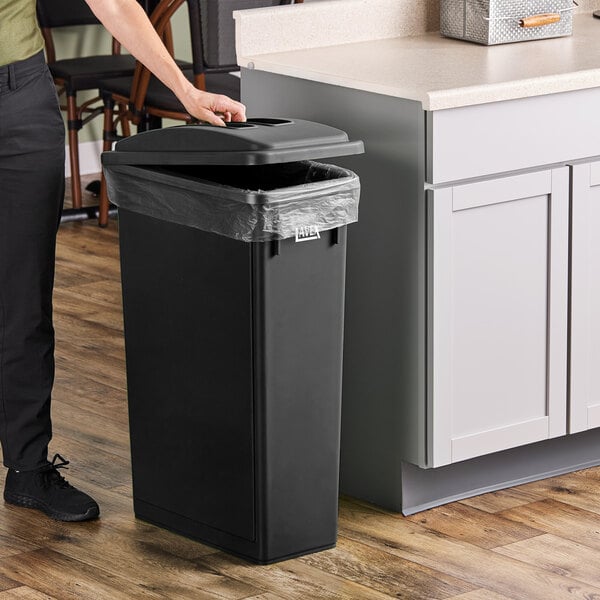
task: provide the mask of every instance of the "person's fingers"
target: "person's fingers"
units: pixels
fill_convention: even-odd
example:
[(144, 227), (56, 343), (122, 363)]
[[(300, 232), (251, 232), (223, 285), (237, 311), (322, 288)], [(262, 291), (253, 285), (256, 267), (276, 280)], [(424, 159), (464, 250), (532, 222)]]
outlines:
[(224, 127), (225, 125), (224, 120), (209, 109), (203, 109), (197, 110), (198, 118), (213, 125), (218, 126)]
[(234, 111), (230, 111), (231, 120), (233, 121), (240, 122), (245, 122), (246, 120), (245, 106), (241, 105), (241, 109), (236, 112)]
[(235, 121), (242, 122), (246, 120), (244, 105), (224, 95), (213, 94), (194, 89), (190, 97), (186, 103), (186, 108), (192, 116), (213, 125), (222, 126), (227, 122)]
[(213, 110), (216, 112), (229, 113), (232, 121), (245, 121), (246, 117), (245, 112), (246, 110), (243, 104), (223, 95), (215, 95), (214, 98)]

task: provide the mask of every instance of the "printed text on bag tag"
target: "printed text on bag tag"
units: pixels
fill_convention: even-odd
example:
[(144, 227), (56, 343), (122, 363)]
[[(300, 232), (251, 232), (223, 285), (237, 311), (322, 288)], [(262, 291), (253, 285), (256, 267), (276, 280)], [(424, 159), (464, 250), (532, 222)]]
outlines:
[(296, 228), (296, 232), (295, 241), (298, 242), (320, 239), (320, 234), (318, 228), (315, 226), (305, 226), (303, 227)]

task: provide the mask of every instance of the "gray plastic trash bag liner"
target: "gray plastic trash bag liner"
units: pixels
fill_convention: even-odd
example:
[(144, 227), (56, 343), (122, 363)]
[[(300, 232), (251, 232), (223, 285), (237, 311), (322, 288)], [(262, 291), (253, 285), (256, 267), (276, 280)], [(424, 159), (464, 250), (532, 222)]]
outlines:
[[(247, 242), (260, 242), (293, 237), (305, 228), (316, 228), (319, 232), (357, 222), (360, 191), (360, 182), (356, 173), (340, 167), (308, 161), (295, 163), (247, 167), (220, 166), (155, 168), (121, 165), (105, 165), (105, 172), (110, 200), (120, 208)], [(281, 182), (293, 185), (265, 189)], [(251, 187), (241, 187), (245, 184), (255, 185)]]

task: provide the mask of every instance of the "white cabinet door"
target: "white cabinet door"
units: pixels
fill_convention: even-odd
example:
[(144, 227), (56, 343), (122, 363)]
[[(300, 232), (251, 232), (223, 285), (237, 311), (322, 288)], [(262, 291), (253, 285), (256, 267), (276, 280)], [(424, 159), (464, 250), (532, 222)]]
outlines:
[(568, 167), (455, 186), (430, 192), (428, 202), (428, 463), (434, 467), (556, 436), (566, 434), (568, 247)]
[(575, 165), (572, 169), (572, 227), (571, 304), (570, 394), (570, 434), (600, 426), (600, 162)]

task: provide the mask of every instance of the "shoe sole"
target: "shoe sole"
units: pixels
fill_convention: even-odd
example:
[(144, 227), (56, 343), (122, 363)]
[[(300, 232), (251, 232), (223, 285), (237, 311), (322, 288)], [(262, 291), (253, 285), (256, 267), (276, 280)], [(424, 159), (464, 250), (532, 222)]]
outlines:
[(96, 505), (91, 507), (84, 513), (76, 514), (57, 511), (39, 500), (26, 496), (18, 494), (14, 494), (4, 491), (4, 500), (9, 504), (25, 508), (38, 510), (55, 520), (69, 522), (76, 522), (96, 519), (99, 515), (99, 509)]

